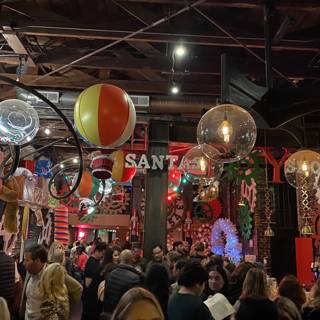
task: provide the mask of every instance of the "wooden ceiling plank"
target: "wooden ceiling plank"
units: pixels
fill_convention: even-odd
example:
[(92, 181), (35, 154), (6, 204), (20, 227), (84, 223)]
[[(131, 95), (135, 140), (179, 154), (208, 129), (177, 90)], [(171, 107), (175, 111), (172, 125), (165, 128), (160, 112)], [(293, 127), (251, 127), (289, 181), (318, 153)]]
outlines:
[[(93, 79), (79, 80), (78, 77), (70, 78), (62, 76), (53, 76), (44, 78), (30, 84), (32, 87), (45, 88), (68, 89), (75, 89), (82, 90), (90, 86), (99, 82), (99, 79)], [(168, 94), (169, 88), (168, 83), (161, 81), (143, 81), (121, 80), (108, 80), (108, 83), (113, 84), (122, 88), (130, 93), (131, 92), (147, 94)], [(213, 85), (196, 83), (192, 82), (193, 83), (185, 83), (181, 84), (184, 94), (211, 96), (220, 96), (220, 85)], [(27, 84), (37, 79), (38, 75), (30, 75), (26, 74), (21, 76), (20, 81), (23, 83)], [(16, 79), (16, 74), (0, 74), (6, 76), (12, 79)], [(5, 83), (0, 80), (0, 84)]]
[[(161, 33), (143, 32), (130, 39), (131, 42), (169, 43), (176, 43), (184, 39), (184, 45), (198, 45), (224, 47), (242, 47), (231, 39), (225, 36), (214, 36), (208, 35), (186, 34)], [(60, 28), (50, 27), (46, 28), (42, 27), (33, 26), (31, 27), (23, 27), (19, 29), (19, 32), (27, 35), (73, 38), (91, 40), (118, 40), (128, 35), (132, 31), (110, 30), (77, 30), (71, 26), (68, 28)], [(281, 50), (318, 52), (318, 40), (283, 40), (271, 47), (273, 51)], [(265, 46), (263, 38), (256, 38), (238, 37), (236, 34), (235, 37), (249, 48), (264, 49)]]
[(36, 67), (36, 65), (31, 56), (23, 44), (17, 32), (10, 30), (5, 30), (1, 33), (6, 40), (8, 44), (16, 54), (26, 55), (27, 59), (26, 63), (27, 61), (28, 66), (32, 67)]
[[(223, 7), (228, 8), (235, 8), (250, 9), (263, 8), (264, 4), (264, 1), (258, 0), (231, 1), (231, 0), (208, 0), (200, 6), (203, 6)], [(298, 10), (308, 10), (306, 11), (315, 10), (320, 10), (319, 6), (319, 2), (316, 0), (293, 1), (291, 0), (276, 0), (276, 7), (283, 10), (287, 10), (291, 9)], [(116, 0), (122, 3), (138, 2), (142, 3), (155, 4), (166, 4), (185, 5), (185, 0)]]

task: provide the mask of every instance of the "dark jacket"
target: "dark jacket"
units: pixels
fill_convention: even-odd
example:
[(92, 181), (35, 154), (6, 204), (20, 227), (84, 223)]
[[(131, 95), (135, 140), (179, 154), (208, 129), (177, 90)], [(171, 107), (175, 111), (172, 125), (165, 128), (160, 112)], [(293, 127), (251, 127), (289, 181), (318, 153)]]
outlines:
[(1, 296), (6, 299), (9, 304), (13, 298), (14, 294), (15, 278), (15, 268), (14, 261), (10, 256), (6, 255), (4, 251), (0, 251), (0, 296)]
[(142, 285), (143, 281), (142, 274), (133, 267), (133, 266), (125, 264), (119, 264), (107, 277), (106, 281), (106, 285), (103, 308), (104, 306), (104, 311), (109, 312), (113, 312), (119, 301), (124, 293), (130, 289), (134, 287)]
[(306, 306), (308, 307), (304, 307), (303, 310), (302, 316), (303, 320), (316, 320), (320, 319), (320, 308), (315, 308), (311, 306)]

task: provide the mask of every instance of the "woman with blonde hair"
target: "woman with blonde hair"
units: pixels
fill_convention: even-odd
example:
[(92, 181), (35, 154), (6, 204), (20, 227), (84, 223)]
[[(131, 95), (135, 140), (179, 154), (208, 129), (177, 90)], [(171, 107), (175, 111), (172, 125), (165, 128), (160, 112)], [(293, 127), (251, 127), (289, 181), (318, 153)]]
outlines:
[(2, 297), (0, 297), (0, 312), (1, 320), (9, 320), (11, 319), (8, 307), (6, 300)]
[(165, 319), (161, 308), (159, 303), (153, 294), (147, 290), (139, 287), (137, 287), (129, 290), (123, 295), (118, 304), (110, 320), (163, 320)]
[(320, 279), (318, 279), (313, 286), (310, 292), (310, 302), (303, 306), (302, 311), (303, 309), (303, 319), (308, 320), (315, 320), (320, 319)]
[(41, 319), (46, 320), (65, 320), (69, 319), (69, 308), (68, 293), (67, 289), (65, 285), (65, 271), (63, 267), (58, 263), (52, 263), (45, 268), (40, 280), (39, 285), (39, 291), (43, 301), (40, 308), (41, 314)]
[(269, 298), (269, 291), (268, 289), (266, 273), (262, 270), (257, 268), (251, 268), (247, 273), (243, 283), (241, 295), (240, 294), (239, 300), (237, 300), (234, 306), (235, 310), (239, 310), (240, 305), (242, 301), (251, 296), (257, 296), (267, 298)]

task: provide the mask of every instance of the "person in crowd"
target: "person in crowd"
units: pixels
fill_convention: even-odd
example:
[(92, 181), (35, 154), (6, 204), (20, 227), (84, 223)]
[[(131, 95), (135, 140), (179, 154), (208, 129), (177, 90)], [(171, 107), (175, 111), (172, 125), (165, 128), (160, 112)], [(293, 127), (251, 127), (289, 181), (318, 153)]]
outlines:
[(185, 254), (184, 245), (182, 241), (176, 241), (174, 242), (173, 243), (173, 251), (176, 255), (177, 256), (181, 258), (181, 257), (185, 257)]
[(205, 251), (205, 247), (203, 243), (202, 242), (198, 242), (194, 244), (193, 250), (190, 255), (192, 259), (199, 259), (200, 261), (206, 258)]
[(98, 296), (99, 302), (103, 302), (104, 297), (105, 283), (105, 279), (107, 279), (109, 275), (116, 267), (119, 262), (118, 256), (115, 260), (114, 250), (113, 248), (107, 247), (105, 251), (104, 257), (102, 262), (100, 276), (102, 280), (99, 285), (98, 288)]
[(120, 263), (109, 275), (106, 279), (106, 287), (104, 297), (103, 309), (107, 312), (112, 313), (123, 294), (128, 290), (134, 287), (139, 286), (143, 283), (142, 275), (139, 271), (134, 268), (133, 263), (133, 255), (131, 250), (126, 250), (121, 251), (120, 258)]
[(306, 320), (313, 320), (320, 319), (320, 279), (318, 279), (313, 286), (310, 292), (310, 301), (306, 304), (303, 307), (303, 319)]
[(143, 258), (143, 252), (141, 248), (141, 243), (132, 243), (133, 260), (133, 264), (136, 268), (138, 270), (141, 272), (145, 272), (146, 266), (146, 260), (147, 259)]
[(47, 254), (46, 250), (42, 245), (36, 244), (32, 244), (26, 247), (24, 253), (24, 264), (27, 271), (26, 279), (25, 279), (20, 308), (20, 316), (23, 320), (24, 316), (26, 320), (37, 319), (41, 319), (41, 313), (40, 308), (42, 300), (39, 290), (39, 283), (47, 262)]
[(41, 315), (39, 319), (44, 320), (49, 320), (53, 319), (62, 320), (69, 320), (69, 308), (68, 293), (67, 289), (65, 285), (65, 268), (58, 263), (52, 263), (44, 269), (39, 282), (39, 300), (41, 301), (40, 308), (40, 315)]
[(302, 286), (299, 282), (296, 277), (292, 275), (288, 275), (283, 278), (280, 283), (279, 286), (278, 290), (279, 296), (287, 297), (288, 298), (295, 303), (295, 304), (298, 309), (300, 313), (303, 305), (306, 301), (306, 295), (304, 290)]
[(153, 256), (151, 261), (149, 261), (148, 265), (147, 263), (146, 272), (148, 272), (148, 270), (151, 266), (152, 264), (156, 263), (160, 263), (164, 265), (167, 269), (167, 270), (170, 274), (170, 269), (168, 264), (164, 255), (163, 247), (160, 245), (155, 245), (154, 247), (153, 245), (152, 252)]
[(84, 271), (87, 261), (88, 261), (88, 257), (86, 253), (85, 252), (85, 247), (81, 245), (77, 247), (76, 252), (76, 264), (79, 269), (83, 271)]
[(183, 241), (183, 251), (185, 256), (189, 256), (190, 250), (191, 245), (190, 245), (188, 241)]
[(172, 273), (175, 280), (175, 282), (171, 284), (171, 292), (174, 293), (179, 291), (180, 287), (178, 284), (178, 282), (180, 278), (182, 270), (185, 265), (187, 261), (186, 259), (178, 259), (174, 264)]
[[(70, 308), (70, 314), (71, 316), (77, 312), (77, 308), (82, 295), (83, 288), (81, 284), (75, 279), (66, 272), (65, 273), (65, 285), (67, 289)], [(58, 263), (63, 266), (65, 266), (65, 255), (64, 250), (62, 245), (58, 246), (53, 243), (50, 247), (48, 253), (48, 263)]]
[(94, 241), (90, 241), (88, 246), (86, 247), (85, 251), (88, 256), (90, 256), (93, 250), (91, 249), (94, 249)]
[(199, 261), (193, 261), (191, 260), (186, 263), (182, 270), (178, 283), (180, 287), (179, 292), (175, 293), (170, 297), (168, 305), (168, 320), (214, 320), (207, 306), (205, 305), (200, 297), (205, 287), (205, 283), (208, 279), (208, 274)]
[(70, 250), (70, 259), (73, 261), (75, 259), (75, 255), (77, 247), (80, 245), (80, 241), (76, 241), (75, 243), (74, 241), (72, 248)]
[(98, 317), (101, 311), (101, 306), (98, 299), (97, 293), (98, 287), (100, 283), (103, 279), (101, 273), (101, 260), (104, 256), (107, 248), (106, 242), (97, 242), (93, 252), (89, 258), (86, 264), (84, 272), (84, 287), (82, 299), (82, 307), (83, 305), (82, 314), (82, 320), (87, 320), (99, 318)]
[(154, 263), (149, 269), (146, 275), (145, 280), (145, 286), (150, 292), (154, 294), (160, 304), (162, 310), (166, 319), (167, 317), (167, 308), (169, 296), (169, 274), (166, 268), (162, 264)]
[(120, 260), (121, 247), (117, 246), (113, 246), (112, 248), (113, 252), (113, 262), (115, 265), (119, 264)]
[(4, 299), (4, 298), (0, 296), (0, 312), (1, 320), (10, 320), (11, 318), (7, 303), (6, 299)]
[(203, 300), (205, 300), (217, 293), (219, 293), (223, 294), (227, 299), (228, 297), (228, 280), (227, 275), (224, 269), (224, 268), (219, 265), (215, 265), (211, 262), (207, 265), (207, 269), (209, 277), (207, 284), (206, 282), (206, 287), (202, 296)]
[(240, 296), (238, 301), (236, 302), (234, 306), (235, 310), (239, 310), (239, 306), (241, 305), (242, 301), (248, 297), (255, 295), (255, 296), (262, 297), (269, 299), (269, 292), (267, 282), (267, 278), (265, 273), (263, 270), (255, 268), (251, 268), (248, 272), (244, 281), (243, 284), (241, 296)]
[(285, 297), (280, 297), (275, 300), (278, 312), (278, 320), (302, 320), (302, 319), (301, 315), (296, 306), (291, 300)]
[(13, 259), (4, 252), (4, 241), (3, 236), (0, 236), (0, 294), (5, 300), (6, 298), (7, 303), (9, 306), (13, 304), (15, 284), (15, 263)]
[(231, 276), (229, 291), (229, 300), (231, 304), (234, 304), (239, 298), (241, 294), (242, 290), (243, 283), (247, 274), (247, 272), (255, 266), (252, 263), (248, 262), (243, 262), (238, 265), (234, 271)]
[(230, 261), (227, 257), (224, 257), (223, 260), (223, 265), (224, 269), (225, 269), (229, 272), (230, 276), (231, 276), (231, 275), (235, 269), (236, 268), (235, 264), (234, 264), (231, 262)]
[(275, 303), (270, 300), (264, 296), (254, 295), (250, 295), (243, 299), (241, 302), (239, 309), (236, 314), (236, 320), (278, 320), (278, 312)]
[(152, 293), (143, 288), (137, 287), (129, 290), (123, 295), (118, 304), (110, 320), (163, 320), (165, 319), (158, 301)]

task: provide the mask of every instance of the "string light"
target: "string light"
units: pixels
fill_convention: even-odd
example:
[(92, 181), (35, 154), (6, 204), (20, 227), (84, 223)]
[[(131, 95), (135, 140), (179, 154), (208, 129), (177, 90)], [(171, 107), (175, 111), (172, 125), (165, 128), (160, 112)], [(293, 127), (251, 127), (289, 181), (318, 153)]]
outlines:
[(76, 163), (74, 164), (78, 163), (78, 158), (73, 158), (73, 163)]

